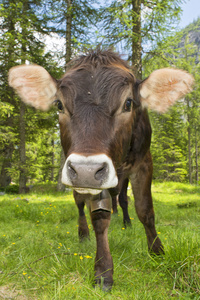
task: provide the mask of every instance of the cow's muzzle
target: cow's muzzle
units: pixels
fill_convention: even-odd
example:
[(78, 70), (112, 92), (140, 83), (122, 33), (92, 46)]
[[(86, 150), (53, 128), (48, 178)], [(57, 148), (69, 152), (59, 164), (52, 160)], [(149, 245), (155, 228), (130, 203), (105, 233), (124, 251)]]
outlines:
[(108, 156), (104, 154), (85, 156), (72, 153), (67, 159), (63, 168), (62, 173), (62, 183), (66, 185), (70, 186), (76, 189), (80, 193), (88, 193), (95, 194), (100, 193), (102, 189), (106, 189), (115, 187), (118, 183), (118, 180), (115, 169), (113, 165), (112, 161)]

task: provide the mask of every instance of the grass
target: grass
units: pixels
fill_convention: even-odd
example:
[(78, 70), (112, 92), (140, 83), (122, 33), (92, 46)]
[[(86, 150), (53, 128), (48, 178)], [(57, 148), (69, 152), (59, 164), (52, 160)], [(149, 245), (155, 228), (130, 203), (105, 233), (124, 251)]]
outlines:
[[(187, 184), (167, 182), (168, 183), (154, 183), (152, 187), (156, 217), (156, 228), (165, 248), (165, 255), (160, 257), (152, 257), (148, 254), (146, 238), (143, 228), (135, 213), (133, 200), (130, 189), (129, 194), (131, 198), (129, 209), (132, 220), (132, 228), (123, 229), (121, 208), (118, 215), (113, 215), (109, 231), (110, 248), (114, 263), (114, 283), (112, 291), (108, 293), (102, 291), (97, 287), (93, 288), (93, 274), (96, 243), (89, 216), (87, 211), (88, 222), (90, 229), (90, 240), (79, 243), (77, 231), (77, 221), (78, 213), (71, 193), (55, 193), (53, 185), (46, 185), (37, 186), (28, 195), (6, 194), (0, 196), (0, 299), (49, 299), (130, 299), (151, 299), (155, 300), (164, 299), (200, 299), (200, 188)], [(187, 203), (196, 203), (188, 207)]]

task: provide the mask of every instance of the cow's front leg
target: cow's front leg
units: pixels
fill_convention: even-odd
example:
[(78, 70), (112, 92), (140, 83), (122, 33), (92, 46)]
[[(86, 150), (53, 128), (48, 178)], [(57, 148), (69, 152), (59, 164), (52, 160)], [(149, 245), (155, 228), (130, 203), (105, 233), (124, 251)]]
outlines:
[(131, 182), (133, 190), (135, 201), (135, 206), (137, 214), (140, 220), (144, 226), (146, 232), (149, 251), (152, 253), (159, 254), (164, 253), (164, 249), (155, 229), (155, 220), (153, 207), (153, 203), (151, 193), (151, 189), (152, 175), (153, 169), (152, 160), (150, 152), (148, 152), (144, 160), (139, 165), (135, 171), (130, 177)]
[[(102, 203), (101, 200), (92, 201), (91, 210), (91, 218), (96, 237), (96, 241), (97, 247), (95, 262), (95, 282), (102, 286), (103, 290), (107, 290), (111, 289), (113, 282), (113, 263), (112, 258), (110, 252), (108, 238), (108, 230), (110, 222), (111, 216), (111, 200), (110, 196), (106, 200), (105, 197), (105, 192), (104, 190), (103, 195)], [(108, 197), (108, 194), (106, 194), (106, 197)], [(100, 199), (102, 196), (101, 192)], [(97, 208), (100, 207), (100, 209)]]
[(126, 227), (127, 225), (131, 225), (131, 222), (128, 211), (128, 202), (127, 191), (129, 179), (127, 177), (123, 182), (121, 191), (119, 195), (119, 203), (122, 209), (123, 213), (123, 218), (124, 226)]
[(85, 201), (85, 195), (79, 194), (75, 191), (73, 191), (75, 201), (78, 208), (79, 213), (79, 217), (78, 222), (79, 223), (78, 228), (78, 232), (80, 241), (82, 241), (86, 238), (89, 238), (89, 230), (86, 218), (84, 211)]

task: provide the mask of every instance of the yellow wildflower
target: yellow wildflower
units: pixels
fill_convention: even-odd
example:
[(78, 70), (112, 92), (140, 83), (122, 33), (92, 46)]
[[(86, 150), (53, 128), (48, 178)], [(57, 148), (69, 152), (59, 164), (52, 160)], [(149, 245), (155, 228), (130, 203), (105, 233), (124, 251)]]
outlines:
[(93, 258), (91, 256), (87, 255), (86, 254), (85, 258)]

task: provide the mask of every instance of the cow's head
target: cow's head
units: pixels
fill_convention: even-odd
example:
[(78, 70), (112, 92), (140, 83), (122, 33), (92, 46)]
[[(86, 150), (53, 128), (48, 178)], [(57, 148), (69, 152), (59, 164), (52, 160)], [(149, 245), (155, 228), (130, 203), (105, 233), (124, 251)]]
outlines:
[(138, 107), (147, 107), (159, 112), (164, 112), (177, 100), (181, 98), (190, 91), (194, 78), (185, 71), (174, 69), (162, 69), (154, 71), (147, 79), (139, 82), (131, 72), (126, 63), (117, 55), (108, 51), (100, 52), (96, 51), (78, 58), (73, 66), (64, 76), (61, 80), (54, 80), (44, 68), (36, 65), (25, 65), (12, 68), (9, 74), (9, 83), (18, 93), (24, 102), (42, 110), (47, 110), (56, 100), (59, 111), (59, 119), (62, 145), (65, 153), (66, 159), (62, 174), (62, 183), (73, 187), (80, 193), (90, 193), (95, 194), (101, 192), (101, 190), (115, 187), (118, 182), (116, 171), (123, 163), (127, 156), (131, 141), (133, 124)]

